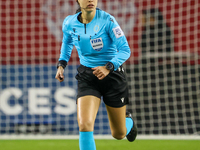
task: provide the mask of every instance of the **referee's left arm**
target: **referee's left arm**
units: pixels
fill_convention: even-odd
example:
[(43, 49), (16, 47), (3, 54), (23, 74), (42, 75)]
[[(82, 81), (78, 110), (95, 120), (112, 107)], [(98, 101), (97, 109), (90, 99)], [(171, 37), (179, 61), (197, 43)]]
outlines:
[(128, 44), (128, 42), (122, 30), (119, 25), (116, 21), (114, 17), (112, 16), (111, 15), (109, 19), (108, 17), (107, 24), (107, 31), (109, 34), (112, 40), (115, 44), (117, 48), (118, 52), (117, 55), (109, 62), (113, 63), (114, 67), (114, 70), (116, 70), (129, 58), (131, 53), (130, 48)]

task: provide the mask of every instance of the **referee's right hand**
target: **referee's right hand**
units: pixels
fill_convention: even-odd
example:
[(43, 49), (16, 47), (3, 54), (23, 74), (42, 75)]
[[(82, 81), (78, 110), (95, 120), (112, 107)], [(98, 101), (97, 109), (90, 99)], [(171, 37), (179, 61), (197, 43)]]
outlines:
[(63, 76), (64, 70), (62, 66), (59, 66), (57, 70), (57, 72), (55, 78), (60, 82), (64, 81), (64, 74)]

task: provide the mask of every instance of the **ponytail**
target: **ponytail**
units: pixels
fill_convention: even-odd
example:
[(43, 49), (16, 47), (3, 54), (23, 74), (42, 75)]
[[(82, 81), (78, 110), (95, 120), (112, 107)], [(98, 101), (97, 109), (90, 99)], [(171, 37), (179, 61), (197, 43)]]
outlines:
[(81, 12), (81, 8), (79, 7), (76, 11), (76, 13)]
[(81, 12), (81, 8), (79, 3), (78, 0), (75, 1), (78, 3), (79, 7), (76, 11), (76, 13)]

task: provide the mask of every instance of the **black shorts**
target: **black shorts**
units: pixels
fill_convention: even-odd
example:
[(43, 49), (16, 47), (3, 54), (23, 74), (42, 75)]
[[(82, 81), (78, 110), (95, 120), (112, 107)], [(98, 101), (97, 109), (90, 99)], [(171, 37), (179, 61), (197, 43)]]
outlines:
[(97, 97), (99, 98), (103, 97), (103, 100), (106, 105), (113, 107), (121, 107), (129, 103), (128, 94), (128, 85), (126, 76), (122, 67), (122, 66), (116, 71), (114, 71), (107, 76), (102, 80), (100, 80), (93, 74), (93, 70), (90, 68), (80, 65), (77, 70), (78, 70), (78, 75), (77, 73), (76, 78), (78, 81), (78, 90), (77, 99), (80, 97), (88, 95), (92, 95)]

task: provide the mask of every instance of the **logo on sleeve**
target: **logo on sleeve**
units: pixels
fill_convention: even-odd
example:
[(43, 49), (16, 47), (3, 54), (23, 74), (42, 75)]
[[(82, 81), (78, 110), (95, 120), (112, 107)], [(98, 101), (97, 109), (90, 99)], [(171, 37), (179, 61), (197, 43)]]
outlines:
[(91, 39), (90, 42), (92, 46), (93, 49), (97, 51), (101, 51), (103, 48), (103, 42), (102, 38), (98, 38), (94, 39)]
[(119, 26), (115, 28), (113, 28), (113, 32), (114, 32), (116, 38), (122, 37), (124, 34), (120, 27)]
[(114, 23), (114, 21), (111, 17), (110, 20), (111, 21)]

